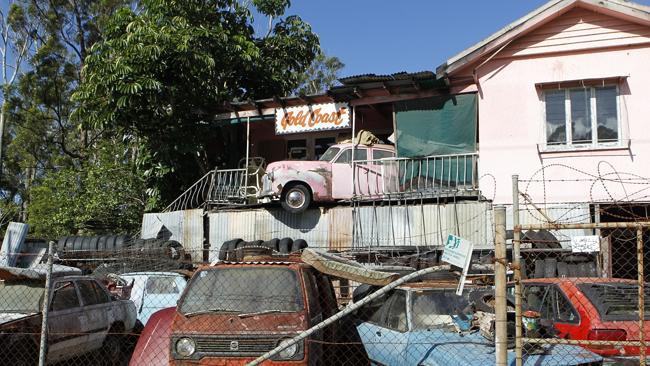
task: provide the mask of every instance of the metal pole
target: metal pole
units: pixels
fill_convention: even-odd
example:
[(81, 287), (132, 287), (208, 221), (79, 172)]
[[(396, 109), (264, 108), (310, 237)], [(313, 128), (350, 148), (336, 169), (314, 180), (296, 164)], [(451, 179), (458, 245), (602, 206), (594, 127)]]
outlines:
[(643, 231), (642, 227), (637, 227), (637, 245), (638, 267), (638, 295), (639, 317), (640, 339), (641, 344), (640, 347), (640, 354), (639, 361), (641, 366), (646, 365), (646, 347), (645, 343), (644, 318), (645, 314), (644, 313), (644, 289), (645, 285), (644, 274), (644, 264), (643, 241)]
[(42, 317), (40, 341), (39, 354), (39, 366), (44, 366), (46, 359), (47, 337), (48, 329), (47, 325), (48, 323), (48, 319), (50, 296), (53, 263), (54, 247), (55, 243), (51, 240), (49, 243), (48, 250), (47, 269), (45, 283), (44, 295), (42, 309)]
[(352, 208), (351, 212), (352, 218), (352, 247), (355, 248), (357, 247), (356, 232), (356, 213), (355, 204), (354, 200), (356, 191), (355, 188), (355, 182), (356, 170), (354, 164), (355, 147), (356, 147), (355, 141), (356, 121), (356, 110), (354, 106), (350, 106), (351, 111), (352, 125), (352, 154), (350, 159), (350, 163), (352, 168), (352, 176), (351, 180), (352, 188), (352, 198), (351, 202)]
[(495, 265), (494, 269), (495, 277), (495, 342), (496, 366), (504, 366), (507, 364), (507, 314), (506, 291), (506, 237), (505, 233), (506, 211), (504, 206), (498, 206), (494, 208), (495, 216)]
[(260, 356), (246, 365), (250, 366), (255, 366), (272, 357), (284, 349), (289, 347), (305, 339), (311, 335), (334, 323), (379, 297), (384, 295), (398, 286), (409, 281), (416, 279), (424, 275), (441, 270), (449, 269), (449, 265), (443, 265), (426, 268), (412, 273), (398, 279), (364, 298), (358, 302), (349, 305), (344, 309), (336, 314), (313, 327), (303, 332), (286, 342), (284, 342), (272, 350)]
[(512, 175), (513, 219), (513, 227), (514, 231), (513, 236), (513, 244), (512, 251), (513, 255), (514, 271), (515, 310), (515, 350), (516, 366), (522, 366), (523, 362), (522, 357), (522, 322), (521, 313), (522, 303), (521, 298), (522, 294), (521, 287), (521, 267), (520, 254), (521, 232), (519, 229), (520, 220), (519, 213), (519, 200), (518, 179), (518, 175)]

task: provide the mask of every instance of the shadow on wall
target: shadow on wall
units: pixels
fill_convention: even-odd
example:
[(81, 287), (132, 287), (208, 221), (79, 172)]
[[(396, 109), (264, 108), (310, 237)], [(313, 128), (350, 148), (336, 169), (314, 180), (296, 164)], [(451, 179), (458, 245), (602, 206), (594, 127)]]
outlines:
[(274, 219), (280, 222), (290, 228), (305, 233), (309, 232), (316, 228), (316, 227), (320, 221), (322, 214), (320, 208), (312, 208), (298, 214), (289, 213), (280, 208), (269, 208), (271, 209), (266, 209), (269, 214), (274, 217)]

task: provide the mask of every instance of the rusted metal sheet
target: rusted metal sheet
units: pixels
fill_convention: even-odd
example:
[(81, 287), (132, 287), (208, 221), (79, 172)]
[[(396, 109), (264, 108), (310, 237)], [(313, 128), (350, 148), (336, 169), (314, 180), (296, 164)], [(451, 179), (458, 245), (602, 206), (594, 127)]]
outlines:
[(463, 203), (440, 205), (432, 204), (382, 205), (354, 207), (348, 205), (331, 208), (310, 209), (299, 215), (290, 214), (280, 208), (218, 211), (208, 214), (210, 227), (209, 240), (211, 245), (210, 260), (216, 260), (216, 255), (224, 242), (236, 238), (240, 238), (247, 241), (289, 237), (294, 239), (301, 238), (307, 241), (312, 248), (330, 249), (342, 251), (354, 248), (411, 246), (430, 247), (441, 247), (449, 234), (458, 235), (473, 242), (475, 249), (493, 249), (493, 235), (492, 208), (488, 202), (463, 202)]
[(493, 249), (493, 234), (492, 209), (489, 202), (460, 202), (459, 203), (435, 204), (384, 205), (383, 207), (369, 206), (357, 208), (358, 212), (355, 216), (355, 247), (415, 246), (434, 247), (442, 247), (449, 233), (460, 236), (474, 243), (474, 249)]
[(182, 244), (185, 252), (191, 255), (193, 261), (198, 262), (203, 260), (203, 240), (204, 236), (203, 227), (203, 209), (188, 210), (159, 213), (150, 213), (143, 215), (141, 235), (141, 239), (156, 238), (163, 226), (172, 233), (170, 240), (175, 240)]
[(26, 238), (29, 226), (27, 224), (14, 222), (10, 222), (7, 228), (0, 250), (0, 266), (15, 266), (21, 251), (22, 246)]

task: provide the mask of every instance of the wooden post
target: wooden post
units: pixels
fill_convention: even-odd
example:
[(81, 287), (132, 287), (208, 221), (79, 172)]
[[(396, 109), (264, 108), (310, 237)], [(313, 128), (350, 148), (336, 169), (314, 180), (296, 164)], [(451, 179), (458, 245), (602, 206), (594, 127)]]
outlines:
[(495, 218), (495, 266), (494, 270), (495, 274), (495, 330), (496, 366), (506, 366), (507, 362), (507, 323), (506, 278), (506, 211), (504, 206), (498, 206), (494, 208)]

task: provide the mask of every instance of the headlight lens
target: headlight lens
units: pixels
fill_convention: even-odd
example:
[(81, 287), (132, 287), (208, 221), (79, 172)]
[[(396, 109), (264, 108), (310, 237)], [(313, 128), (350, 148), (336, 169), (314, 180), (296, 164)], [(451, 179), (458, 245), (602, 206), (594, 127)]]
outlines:
[(196, 348), (195, 347), (195, 343), (192, 339), (188, 338), (180, 338), (176, 343), (176, 350), (177, 354), (183, 357), (188, 357), (194, 354)]
[[(289, 359), (295, 356), (298, 351), (298, 345), (294, 343), (294, 344), (285, 348), (281, 351), (280, 351), (278, 355), (283, 359)], [(285, 345), (291, 342), (291, 339), (285, 339), (281, 341), (280, 341), (278, 345), (281, 346)]]

